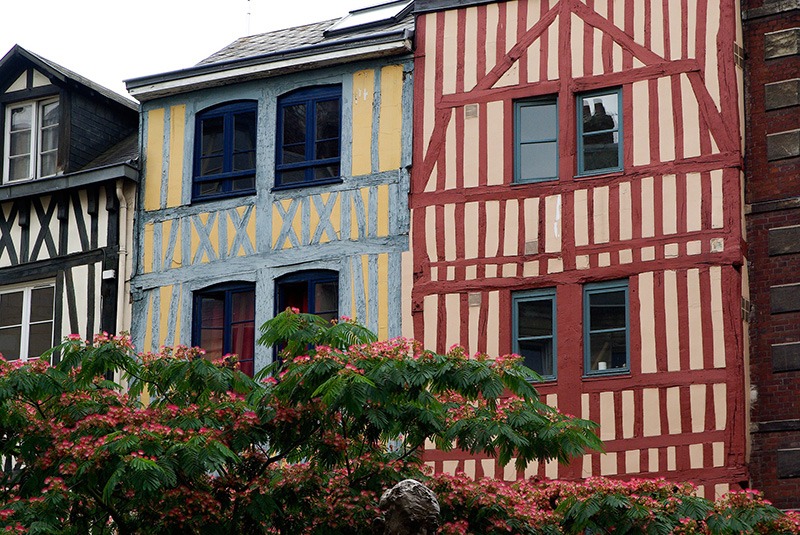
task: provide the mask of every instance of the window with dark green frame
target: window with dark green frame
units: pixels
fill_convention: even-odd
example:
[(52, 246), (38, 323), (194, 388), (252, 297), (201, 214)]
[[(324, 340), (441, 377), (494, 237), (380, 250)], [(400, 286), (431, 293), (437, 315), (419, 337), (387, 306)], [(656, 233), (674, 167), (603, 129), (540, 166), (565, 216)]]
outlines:
[(514, 103), (514, 128), (515, 142), (514, 165), (514, 182), (521, 183), (555, 180), (558, 178), (558, 116), (557, 103), (554, 98), (539, 99), (518, 101)]
[(588, 284), (584, 288), (584, 353), (585, 375), (597, 375), (626, 373), (630, 371), (629, 346), (629, 323), (628, 282), (627, 280)]
[(523, 292), (512, 293), (512, 312), (513, 352), (523, 357), (525, 365), (535, 371), (545, 379), (556, 379), (556, 298), (555, 289), (543, 289)]
[(622, 123), (621, 88), (577, 95), (578, 129), (578, 175), (589, 175), (622, 170)]
[(257, 102), (253, 101), (243, 101), (226, 104), (205, 110), (196, 116), (195, 150), (192, 200), (200, 200), (221, 198), (255, 193), (256, 141)]
[(341, 86), (324, 86), (298, 90), (283, 96), (278, 99), (275, 187), (280, 189), (337, 182), (341, 181), (340, 158), (341, 115)]

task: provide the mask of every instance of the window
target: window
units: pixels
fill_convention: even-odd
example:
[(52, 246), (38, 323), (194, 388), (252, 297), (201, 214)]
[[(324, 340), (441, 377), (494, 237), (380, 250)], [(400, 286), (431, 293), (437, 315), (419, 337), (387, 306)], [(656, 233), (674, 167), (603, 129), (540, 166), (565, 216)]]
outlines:
[(513, 347), (513, 352), (522, 356), (524, 360), (524, 364), (535, 371), (545, 379), (556, 379), (556, 297), (554, 288), (527, 292), (514, 293), (512, 297)]
[(58, 148), (60, 113), (59, 100), (56, 98), (37, 101), (10, 104), (6, 106), (5, 119), (4, 146), (5, 161), (4, 172), (4, 182), (8, 183), (56, 175)]
[(578, 120), (578, 174), (583, 175), (597, 174), (605, 172), (622, 170), (621, 107), (621, 89), (615, 89), (581, 95), (577, 97)]
[(297, 308), (302, 312), (312, 313), (329, 320), (338, 318), (338, 281), (339, 277), (337, 272), (326, 270), (317, 270), (315, 271), (307, 271), (286, 275), (276, 280), (276, 313), (291, 307)]
[(611, 282), (586, 285), (584, 289), (584, 342), (585, 370), (587, 375), (629, 372), (628, 307), (628, 281), (616, 281)]
[(196, 120), (195, 163), (192, 195), (194, 200), (217, 198), (255, 193), (256, 140), (256, 103), (251, 101), (227, 104), (199, 113)]
[(278, 102), (278, 116), (276, 168), (275, 183), (276, 187), (293, 187), (340, 181), (340, 134), (341, 112), (341, 86), (326, 86), (300, 90), (281, 97)]
[(558, 123), (557, 104), (554, 99), (540, 99), (516, 102), (514, 111), (515, 139), (515, 182), (520, 183), (554, 180), (558, 179)]
[(37, 357), (53, 346), (54, 306), (55, 288), (52, 283), (43, 283), (32, 286), (0, 289), (0, 352), (6, 360), (26, 360)]
[(232, 353), (238, 355), (241, 371), (251, 376), (254, 372), (255, 314), (255, 291), (253, 283), (234, 283), (215, 286), (195, 293), (193, 317), (193, 345), (203, 347), (207, 356), (213, 358)]

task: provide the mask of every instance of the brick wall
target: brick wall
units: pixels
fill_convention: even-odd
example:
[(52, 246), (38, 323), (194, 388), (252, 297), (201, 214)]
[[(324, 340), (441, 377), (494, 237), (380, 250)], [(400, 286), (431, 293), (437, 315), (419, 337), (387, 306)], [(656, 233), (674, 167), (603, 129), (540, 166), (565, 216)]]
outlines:
[(745, 154), (748, 252), (752, 312), (750, 326), (751, 350), (751, 382), (757, 393), (751, 411), (752, 430), (751, 473), (753, 487), (763, 491), (779, 508), (800, 508), (800, 0), (743, 0), (744, 41), (746, 54), (745, 74), (746, 148)]

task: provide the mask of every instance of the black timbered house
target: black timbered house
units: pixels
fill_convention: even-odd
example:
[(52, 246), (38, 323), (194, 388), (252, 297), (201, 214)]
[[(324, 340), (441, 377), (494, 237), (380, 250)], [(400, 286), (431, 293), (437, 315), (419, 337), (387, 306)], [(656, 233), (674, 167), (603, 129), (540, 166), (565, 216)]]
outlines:
[(7, 360), (34, 358), (72, 332), (88, 338), (101, 331), (116, 332), (129, 329), (127, 288), (130, 239), (138, 173), (138, 106), (127, 99), (17, 45), (0, 60), (0, 284), (0, 351)]

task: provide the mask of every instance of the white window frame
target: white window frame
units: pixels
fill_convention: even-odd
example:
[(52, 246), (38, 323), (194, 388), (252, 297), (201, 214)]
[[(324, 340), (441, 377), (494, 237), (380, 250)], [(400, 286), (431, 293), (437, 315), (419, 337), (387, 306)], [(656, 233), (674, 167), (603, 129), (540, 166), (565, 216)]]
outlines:
[[(14, 360), (25, 361), (29, 360), (28, 354), (29, 350), (30, 332), (30, 328), (31, 298), (33, 290), (44, 288), (53, 288), (54, 292), (53, 307), (51, 318), (52, 325), (49, 338), (52, 345), (53, 335), (53, 331), (55, 328), (55, 304), (57, 297), (55, 293), (55, 281), (51, 280), (45, 280), (26, 284), (6, 286), (0, 287), (0, 295), (23, 291), (23, 298), (22, 315), (19, 326), (21, 327), (18, 356), (3, 355), (6, 360)], [(45, 322), (35, 322), (35, 324), (43, 323)]]
[[(3, 183), (18, 183), (39, 178), (44, 178), (57, 175), (57, 173), (41, 176), (42, 144), (42, 125), (43, 109), (46, 105), (59, 102), (58, 96), (44, 99), (9, 103), (5, 106), (3, 177)], [(30, 159), (28, 176), (24, 178), (9, 180), (10, 166), (11, 113), (14, 108), (26, 107), (24, 106), (32, 106), (31, 139), (29, 149)], [(59, 115), (59, 122), (55, 127), (60, 129), (61, 118)], [(58, 144), (55, 150), (58, 150)]]

